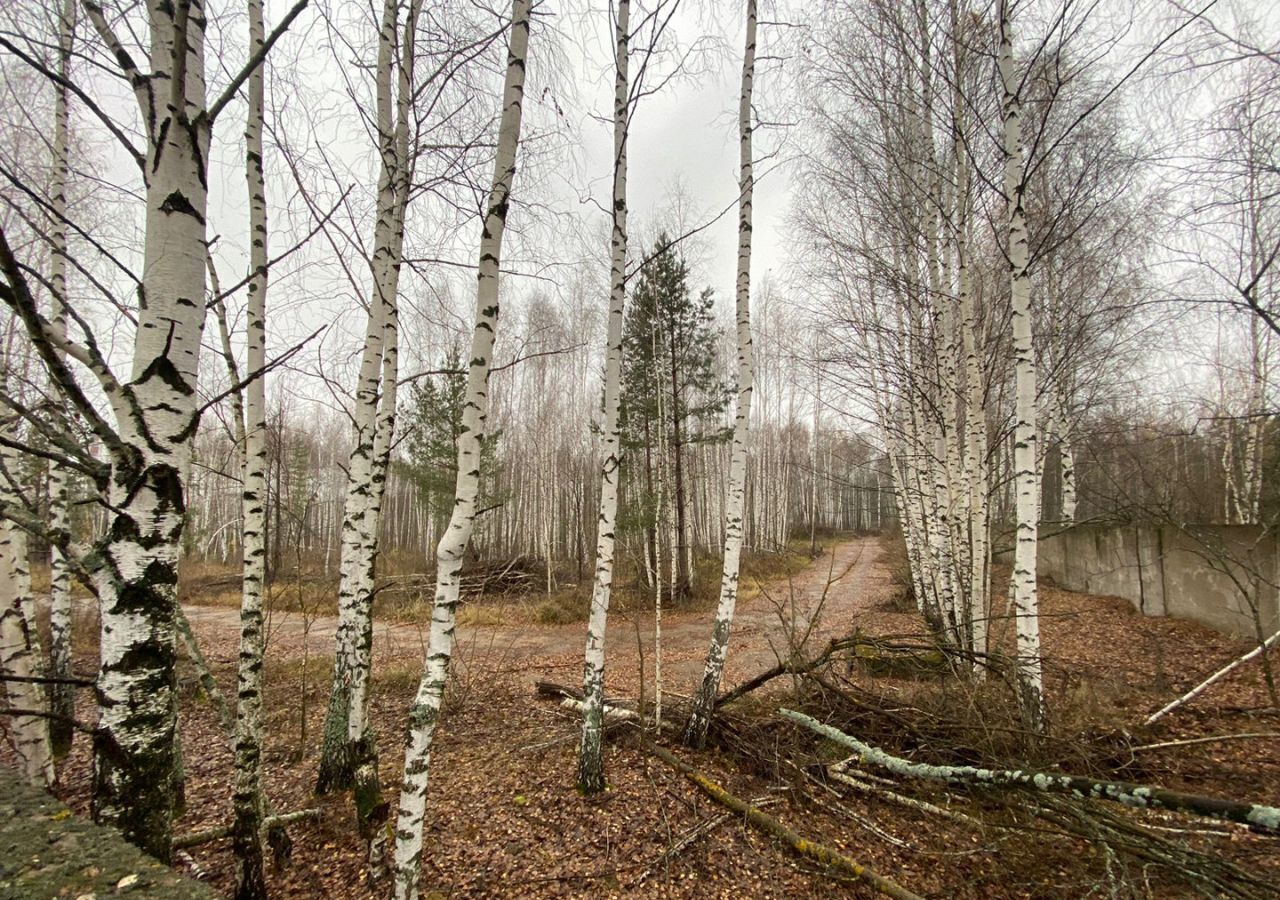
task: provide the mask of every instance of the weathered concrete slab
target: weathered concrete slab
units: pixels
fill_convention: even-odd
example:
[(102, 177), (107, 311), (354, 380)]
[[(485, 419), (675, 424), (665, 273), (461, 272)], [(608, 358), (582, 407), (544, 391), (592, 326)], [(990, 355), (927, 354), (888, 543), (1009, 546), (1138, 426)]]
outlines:
[(0, 900), (102, 900), (119, 897), (135, 900), (214, 900), (218, 896), (206, 886), (183, 877), (124, 841), (118, 833), (76, 816), (52, 795), (24, 783), (16, 773), (0, 764)]
[(1237, 637), (1255, 637), (1255, 613), (1265, 636), (1280, 628), (1280, 554), (1275, 536), (1255, 526), (1081, 525), (1054, 533), (1053, 526), (1042, 526), (1038, 563), (1039, 573), (1067, 589), (1123, 597), (1146, 615), (1188, 618)]

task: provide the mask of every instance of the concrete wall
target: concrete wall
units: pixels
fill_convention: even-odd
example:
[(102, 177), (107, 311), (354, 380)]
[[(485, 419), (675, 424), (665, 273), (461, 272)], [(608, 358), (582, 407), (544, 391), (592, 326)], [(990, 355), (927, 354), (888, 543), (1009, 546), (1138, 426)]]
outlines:
[(1148, 616), (1170, 615), (1195, 620), (1223, 632), (1246, 638), (1255, 637), (1253, 613), (1245, 592), (1255, 596), (1265, 635), (1280, 630), (1280, 548), (1275, 537), (1254, 526), (1099, 526), (1083, 525), (1056, 532), (1053, 525), (1044, 525), (1039, 546), (1039, 573), (1065, 589), (1123, 597)]

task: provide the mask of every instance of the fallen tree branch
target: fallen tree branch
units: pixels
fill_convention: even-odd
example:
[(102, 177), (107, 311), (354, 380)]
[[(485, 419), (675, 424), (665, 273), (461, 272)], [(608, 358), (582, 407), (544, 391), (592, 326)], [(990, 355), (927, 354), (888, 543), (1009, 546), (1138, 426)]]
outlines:
[(833, 766), (827, 768), (826, 775), (834, 781), (861, 793), (882, 797), (900, 805), (953, 820), (974, 827), (979, 827), (983, 824), (967, 815), (921, 800), (903, 795), (884, 787), (851, 775)]
[(1085, 798), (1110, 800), (1133, 808), (1160, 808), (1244, 824), (1259, 832), (1280, 835), (1280, 808), (1225, 799), (1193, 795), (1154, 786), (1141, 786), (1123, 782), (1101, 781), (1080, 776), (1028, 770), (1004, 770), (919, 763), (894, 756), (801, 713), (784, 708), (779, 710), (781, 716), (806, 727), (823, 737), (857, 752), (863, 761), (878, 765), (900, 776), (917, 777), (982, 787), (1023, 787), (1046, 793), (1063, 793)]
[(535, 682), (535, 691), (538, 696), (555, 699), (569, 697), (578, 700), (584, 700), (584, 693), (578, 688), (540, 680)]
[[(557, 683), (539, 680), (535, 682), (535, 691), (538, 696), (550, 699), (570, 699), (581, 701), (585, 699), (582, 690), (578, 688)], [(604, 700), (605, 705), (629, 709), (634, 708), (636, 704), (621, 698), (607, 696)]]
[(1261, 733), (1246, 733), (1230, 734), (1168, 741), (1136, 746), (1129, 748), (1131, 753), (1217, 742), (1248, 739), (1271, 739), (1280, 738), (1280, 732), (1263, 732)]
[[(623, 721), (638, 721), (640, 717), (637, 712), (606, 704), (602, 708), (604, 720)], [(584, 713), (586, 706), (585, 701), (569, 697), (563, 697), (560, 702), (562, 708)]]
[(1168, 713), (1195, 699), (1213, 684), (1240, 666), (1259, 656), (1272, 646), (1280, 637), (1280, 631), (1277, 632), (1247, 653), (1218, 670), (1186, 693), (1155, 712), (1144, 721), (1144, 725), (1150, 725)]
[(716, 699), (714, 707), (718, 708), (734, 701), (778, 677), (789, 674), (803, 674), (813, 670), (827, 661), (840, 650), (852, 646), (853, 639), (832, 639), (822, 653), (810, 660), (789, 660), (784, 663), (780, 663), (744, 682)]
[[(172, 848), (174, 852), (228, 837), (232, 834), (232, 825), (224, 825), (173, 838)], [(318, 808), (312, 808), (266, 817), (263, 821), (263, 830), (283, 827), (300, 821), (319, 818), (323, 811)]]
[(27, 676), (23, 676), (8, 674), (0, 674), (0, 682), (10, 682), (44, 684), (65, 684), (80, 687), (93, 687), (97, 683), (93, 679), (78, 677)]
[(750, 824), (780, 840), (797, 853), (866, 883), (885, 895), (902, 900), (923, 900), (919, 896), (833, 849), (822, 844), (807, 840), (755, 806), (729, 793), (701, 772), (658, 745), (644, 742), (645, 749), (680, 772), (717, 803), (744, 816)]
[(0, 716), (5, 716), (17, 718), (26, 717), (36, 717), (70, 724), (75, 730), (88, 735), (96, 735), (100, 732), (98, 727), (86, 724), (75, 718), (44, 710), (30, 709), (15, 707), (0, 708)]
[(730, 813), (724, 813), (696, 824), (685, 832), (679, 839), (659, 855), (638, 877), (636, 883), (641, 885), (657, 867), (667, 863), (681, 852), (700, 838), (722, 824), (730, 818)]
[[(868, 636), (859, 631), (852, 636), (832, 639), (821, 653), (807, 660), (792, 658), (760, 673), (717, 698), (715, 704), (717, 708), (732, 702), (777, 678), (786, 675), (806, 675), (822, 667), (844, 651), (854, 651), (849, 664), (856, 660), (870, 665), (879, 659), (879, 654), (909, 662), (924, 655), (940, 654), (937, 660), (930, 658), (927, 666), (954, 657), (980, 662), (988, 668), (995, 668), (995, 663), (987, 654), (964, 650), (940, 644), (903, 642), (888, 638)], [(870, 648), (876, 653), (866, 654), (859, 652), (864, 648)]]

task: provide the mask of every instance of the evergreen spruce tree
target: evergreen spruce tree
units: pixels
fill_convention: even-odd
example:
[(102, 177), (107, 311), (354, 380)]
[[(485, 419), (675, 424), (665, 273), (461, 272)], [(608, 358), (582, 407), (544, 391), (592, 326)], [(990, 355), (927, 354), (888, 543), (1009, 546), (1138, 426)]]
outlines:
[[(425, 501), (438, 530), (447, 520), (453, 505), (457, 462), (457, 444), (462, 428), (463, 401), (466, 389), (466, 376), (463, 369), (461, 350), (455, 345), (446, 352), (439, 368), (444, 374), (421, 379), (412, 385), (407, 408), (403, 411), (406, 450), (405, 469)], [(493, 488), (497, 467), (496, 454), (499, 431), (485, 435), (481, 456), (481, 507), (495, 503)]]
[[(625, 321), (623, 341), (626, 366), (621, 402), (624, 444), (639, 467), (631, 478), (637, 526), (644, 528), (648, 559), (657, 560), (658, 540), (655, 478), (661, 478), (663, 470), (670, 472), (675, 545), (668, 550), (676, 569), (672, 600), (686, 597), (690, 587), (685, 447), (700, 443), (725, 440), (729, 436), (722, 419), (731, 392), (717, 374), (715, 351), (718, 342), (710, 287), (695, 296), (689, 286), (689, 266), (664, 232), (659, 236), (647, 261), (640, 271)], [(660, 447), (665, 447), (668, 459), (659, 459)]]

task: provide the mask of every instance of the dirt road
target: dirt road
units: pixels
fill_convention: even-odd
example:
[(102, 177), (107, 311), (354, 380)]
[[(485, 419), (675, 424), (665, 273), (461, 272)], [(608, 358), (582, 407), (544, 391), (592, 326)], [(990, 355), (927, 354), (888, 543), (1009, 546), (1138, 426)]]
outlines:
[[(809, 649), (821, 647), (830, 637), (851, 632), (857, 613), (880, 593), (886, 581), (876, 538), (859, 538), (838, 545), (791, 580), (764, 585), (757, 595), (738, 605), (732, 634), (726, 685), (776, 663), (787, 651), (790, 640), (807, 640)], [(456, 660), (461, 667), (482, 657), (489, 663), (526, 669), (534, 676), (576, 682), (585, 638), (585, 622), (558, 625), (483, 625), (459, 627)], [(662, 627), (663, 672), (673, 685), (692, 685), (700, 672), (710, 634), (711, 612), (664, 612)], [(611, 668), (638, 672), (641, 647), (647, 671), (652, 672), (654, 639), (653, 609), (633, 612), (612, 610), (607, 638)], [(324, 615), (307, 624), (297, 612), (275, 612), (268, 621), (268, 655), (299, 653), (305, 636), (310, 654), (322, 658), (331, 654), (338, 618)], [(429, 623), (395, 623), (375, 622), (375, 668), (389, 663), (408, 664), (423, 657)], [(186, 614), (207, 648), (235, 646), (226, 639), (238, 629), (238, 611), (224, 607), (187, 605)], [(211, 652), (211, 663), (230, 662)]]

